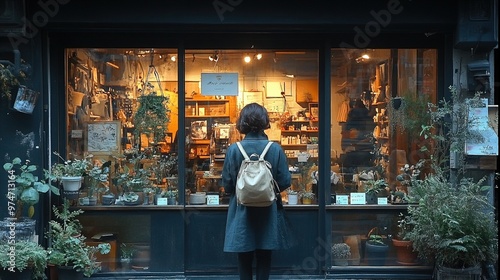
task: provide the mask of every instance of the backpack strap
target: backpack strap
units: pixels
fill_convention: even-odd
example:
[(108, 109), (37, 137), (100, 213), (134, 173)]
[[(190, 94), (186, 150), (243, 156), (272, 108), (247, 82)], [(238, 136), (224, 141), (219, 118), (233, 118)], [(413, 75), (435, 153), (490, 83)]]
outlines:
[(236, 142), (237, 145), (239, 149), (243, 156), (244, 156), (245, 160), (250, 160), (250, 159), (246, 152), (242, 146), (240, 142)]
[(264, 160), (264, 156), (265, 156), (270, 147), (273, 143), (272, 141), (269, 141), (265, 148), (261, 154), (259, 158), (259, 160)]
[[(264, 156), (265, 156), (270, 147), (273, 143), (272, 141), (269, 141), (265, 148), (259, 157), (259, 160), (264, 160)], [(246, 160), (250, 160), (250, 159), (248, 155), (242, 146), (240, 142), (236, 142), (237, 145), (240, 151)], [(254, 156), (256, 156), (256, 154), (251, 155)]]

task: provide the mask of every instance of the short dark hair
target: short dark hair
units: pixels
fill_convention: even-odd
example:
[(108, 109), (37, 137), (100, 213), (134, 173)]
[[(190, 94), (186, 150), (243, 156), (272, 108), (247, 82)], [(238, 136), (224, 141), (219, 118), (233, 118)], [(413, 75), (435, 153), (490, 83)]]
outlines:
[(262, 106), (257, 103), (249, 103), (241, 110), (240, 115), (236, 123), (236, 128), (240, 133), (245, 134), (252, 132), (259, 132), (264, 130), (270, 128), (270, 121), (267, 110)]

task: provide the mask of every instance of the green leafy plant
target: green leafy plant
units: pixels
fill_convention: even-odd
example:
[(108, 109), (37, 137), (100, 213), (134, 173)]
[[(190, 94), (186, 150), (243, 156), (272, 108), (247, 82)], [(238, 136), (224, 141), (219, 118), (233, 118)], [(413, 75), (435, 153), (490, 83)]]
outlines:
[[(35, 242), (31, 241), (18, 241), (14, 243), (16, 244), (0, 243), (0, 267), (11, 272), (18, 271), (22, 271), (26, 269), (31, 269), (32, 273), (32, 279), (46, 279), (45, 270), (47, 266), (47, 251), (42, 246)], [(13, 254), (16, 258), (11, 258)]]
[(54, 151), (53, 154), (57, 156), (63, 163), (55, 163), (52, 167), (51, 171), (53, 176), (59, 181), (62, 177), (75, 177), (84, 176), (93, 166), (92, 160), (93, 156), (92, 154), (88, 154), (81, 159), (73, 159), (67, 160), (62, 157), (58, 152)]
[(110, 162), (107, 162), (101, 166), (95, 165), (88, 172), (88, 179), (90, 184), (87, 191), (87, 196), (90, 197), (97, 193), (105, 193), (109, 191), (109, 187), (107, 185), (109, 177), (109, 168)]
[(146, 95), (143, 95), (138, 98), (139, 104), (138, 108), (133, 118), (133, 122), (135, 129), (136, 139), (140, 139), (140, 134), (144, 134), (155, 137), (154, 138), (149, 141), (160, 142), (164, 140), (164, 133), (167, 129), (167, 126), (170, 121), (170, 109), (168, 108), (169, 96), (157, 95), (156, 92), (152, 92)]
[(336, 259), (347, 259), (351, 258), (351, 249), (349, 245), (345, 243), (336, 243), (332, 245), (331, 248), (332, 257)]
[(368, 238), (367, 242), (374, 245), (386, 245), (385, 239), (379, 232), (379, 231), (378, 227), (376, 227), (371, 229), (367, 236)]
[(8, 66), (3, 65), (5, 64), (0, 63), (0, 89), (1, 97), (7, 99), (7, 100), (11, 100), (12, 96), (11, 90), (16, 86), (20, 85), (20, 80), (23, 80), (26, 76), (26, 74), (22, 71), (15, 72), (13, 67), (8, 65)]
[(161, 196), (164, 197), (169, 198), (173, 198), (177, 197), (178, 193), (178, 191), (176, 190), (169, 190), (162, 192)]
[[(471, 103), (473, 107), (481, 106), (482, 102), (477, 94), (468, 100), (454, 87), (450, 87), (451, 95), (451, 100), (442, 100), (438, 105), (429, 105), (430, 123), (422, 129), (421, 135), (430, 141), (422, 148), (430, 153), (426, 160), (432, 172), (425, 175), (423, 179), (414, 181), (412, 192), (418, 194), (418, 205), (410, 205), (408, 209), (408, 218), (407, 223), (412, 227), (406, 236), (413, 244), (413, 248), (418, 251), (420, 258), (437, 265), (452, 268), (463, 268), (472, 267), (488, 262), (495, 263), (498, 258), (498, 227), (494, 211), (494, 207), (489, 201), (487, 196), (491, 187), (486, 184), (486, 178), (477, 179), (470, 175), (465, 167), (467, 157), (464, 150), (466, 141), (480, 136), (469, 130), (471, 120), (468, 113)], [(455, 153), (456, 165), (452, 176), (448, 156), (450, 152)]]
[(385, 179), (380, 179), (376, 180), (371, 180), (363, 181), (364, 185), (365, 193), (368, 194), (377, 194), (381, 192), (382, 191), (386, 190), (386, 187), (388, 187), (388, 185)]
[[(28, 216), (31, 217), (34, 215), (34, 205), (39, 203), (40, 193), (46, 193), (50, 190), (54, 195), (59, 195), (59, 189), (51, 184), (52, 180), (48, 170), (42, 169), (43, 174), (42, 177), (37, 176), (38, 166), (31, 164), (29, 160), (25, 160), (24, 164), (20, 158), (16, 157), (10, 162), (4, 164), (3, 167), (8, 174), (8, 179), (13, 183), (9, 183), (9, 190), (14, 190), (8, 193), (8, 199), (12, 201), (16, 201), (16, 217), (19, 217), (23, 214), (23, 205), (29, 205)], [(10, 188), (12, 184), (13, 189)]]
[(48, 249), (49, 254), (48, 259), (50, 264), (65, 266), (71, 266), (77, 271), (83, 272), (85, 276), (89, 277), (101, 268), (96, 260), (95, 253), (107, 254), (110, 250), (110, 243), (102, 243), (96, 246), (90, 246), (85, 243), (86, 238), (81, 233), (82, 226), (77, 218), (84, 211), (80, 209), (72, 211), (69, 208), (69, 201), (65, 199), (61, 211), (54, 204), (53, 211), (57, 220), (53, 220), (49, 221), (49, 230), (46, 235), (51, 241), (51, 245)]
[(484, 180), (475, 181), (471, 178), (463, 178), (456, 184), (449, 181), (441, 169), (437, 168), (436, 173), (428, 175), (417, 187), (424, 189), (423, 194), (417, 206), (410, 205), (408, 224), (413, 227), (406, 235), (413, 243), (414, 248), (418, 251), (420, 257), (430, 262), (435, 262), (440, 265), (453, 268), (473, 267), (483, 262), (495, 262), (498, 258), (498, 227), (495, 219), (494, 208), (484, 194), (490, 186), (483, 186)]
[(301, 193), (301, 197), (304, 198), (309, 199), (313, 199), (315, 198), (315, 194), (311, 191), (305, 191)]

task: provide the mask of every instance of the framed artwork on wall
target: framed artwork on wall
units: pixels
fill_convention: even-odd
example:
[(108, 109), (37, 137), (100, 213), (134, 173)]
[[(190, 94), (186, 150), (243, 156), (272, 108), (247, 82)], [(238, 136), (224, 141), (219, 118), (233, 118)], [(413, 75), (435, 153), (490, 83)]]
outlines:
[(121, 135), (121, 121), (103, 121), (101, 122), (88, 123), (87, 128), (86, 147), (88, 152), (97, 155), (110, 155), (116, 153), (120, 153), (121, 147), (120, 143)]

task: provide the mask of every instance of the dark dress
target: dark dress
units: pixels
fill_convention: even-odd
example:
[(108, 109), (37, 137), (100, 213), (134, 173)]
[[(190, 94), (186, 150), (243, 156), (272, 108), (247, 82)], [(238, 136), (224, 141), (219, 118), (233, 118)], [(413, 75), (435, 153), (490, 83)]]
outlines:
[[(290, 245), (290, 237), (288, 235), (289, 230), (283, 221), (283, 216), (282, 209), (278, 209), (276, 201), (269, 207), (247, 207), (238, 204), (235, 195), (235, 188), (237, 176), (243, 157), (236, 144), (234, 144), (228, 147), (222, 173), (222, 182), (226, 192), (231, 194), (230, 199), (227, 218), (224, 247), (224, 252), (246, 252), (253, 251), (257, 249), (270, 250), (287, 249)], [(287, 159), (280, 145), (275, 142), (270, 148), (265, 157), (265, 159), (271, 163), (273, 176), (278, 185), (281, 192), (291, 185), (291, 175), (288, 169)], [(267, 136), (263, 133), (248, 133), (241, 142), (241, 144), (249, 156), (253, 153), (260, 154), (269, 140)]]

